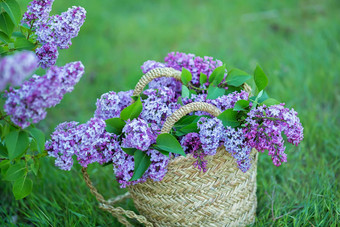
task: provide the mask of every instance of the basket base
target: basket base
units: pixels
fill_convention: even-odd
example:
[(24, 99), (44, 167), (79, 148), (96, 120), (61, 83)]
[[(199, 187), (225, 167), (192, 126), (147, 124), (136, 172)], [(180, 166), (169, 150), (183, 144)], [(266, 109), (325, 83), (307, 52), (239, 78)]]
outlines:
[(211, 156), (207, 158), (208, 164), (208, 170), (204, 173), (198, 171), (192, 164), (195, 160), (191, 157), (179, 157), (171, 161), (168, 166), (168, 172), (162, 181), (156, 182), (149, 180), (145, 183), (129, 186), (129, 190), (138, 211), (156, 226), (245, 226), (251, 224), (255, 221), (256, 209), (257, 205), (256, 192), (257, 154), (256, 150), (252, 150), (252, 165), (251, 169), (244, 173), (238, 169), (234, 159), (223, 148), (219, 148), (215, 156)]

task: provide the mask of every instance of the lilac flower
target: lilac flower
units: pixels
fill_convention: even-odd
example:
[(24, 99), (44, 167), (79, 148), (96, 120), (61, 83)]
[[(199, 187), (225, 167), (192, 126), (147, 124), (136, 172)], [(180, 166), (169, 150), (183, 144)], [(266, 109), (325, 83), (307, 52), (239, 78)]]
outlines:
[(275, 166), (280, 166), (282, 162), (287, 162), (287, 156), (284, 152), (285, 150), (284, 141), (282, 135), (282, 131), (287, 137), (289, 142), (295, 145), (299, 144), (303, 138), (303, 128), (298, 117), (296, 112), (292, 109), (284, 108), (284, 104), (267, 107), (264, 105), (251, 110), (248, 114), (248, 119), (247, 117), (245, 127), (243, 130), (248, 145), (262, 152), (267, 149)]
[(72, 156), (75, 155), (81, 166), (86, 167), (91, 163), (97, 162), (101, 164), (106, 163), (112, 160), (114, 151), (119, 145), (114, 134), (107, 133), (105, 130), (105, 122), (102, 120), (97, 118), (93, 118), (86, 123), (79, 126), (77, 122), (66, 122), (58, 125), (51, 136), (51, 140), (47, 141), (45, 147), (48, 152), (49, 156), (56, 158), (55, 163), (56, 166), (63, 170), (70, 170), (73, 164)]
[(141, 67), (143, 73), (145, 74), (149, 72), (151, 70), (157, 68), (162, 68), (166, 67), (164, 63), (157, 62), (152, 60), (147, 60), (149, 61), (144, 62), (142, 66)]
[(22, 51), (13, 55), (2, 58), (0, 58), (0, 90), (3, 90), (8, 83), (14, 86), (20, 86), (25, 79), (33, 73), (36, 69), (38, 65), (38, 60), (33, 52), (26, 51)]
[(21, 23), (32, 27), (34, 31), (40, 23), (47, 20), (52, 9), (52, 5), (54, 1), (55, 0), (34, 0), (28, 5), (27, 10), (28, 11), (24, 13)]
[(120, 185), (121, 188), (125, 188), (127, 186), (145, 182), (149, 178), (155, 181), (161, 181), (165, 175), (167, 171), (167, 166), (169, 162), (169, 157), (166, 156), (155, 150), (147, 150), (146, 152), (150, 157), (151, 164), (144, 174), (141, 178), (135, 181), (129, 181), (133, 175), (134, 171), (134, 157), (127, 154), (119, 148), (114, 152), (112, 160), (116, 177), (116, 179)]
[(145, 120), (138, 118), (139, 119), (128, 120), (126, 124), (123, 129), (123, 132), (125, 136), (122, 141), (122, 147), (129, 148), (135, 148), (144, 151), (148, 150), (148, 149), (152, 143), (153, 144), (156, 140), (156, 136), (155, 134), (148, 125), (148, 124)]
[(128, 91), (124, 91), (116, 93), (112, 91), (107, 93), (103, 94), (100, 99), (97, 99), (97, 103), (96, 104), (97, 108), (95, 112), (95, 117), (100, 118), (104, 120), (111, 118), (119, 117), (120, 116), (120, 112), (125, 108), (130, 105), (132, 100), (131, 97), (133, 93), (133, 89)]
[(191, 153), (195, 159), (198, 159), (194, 162), (194, 166), (200, 170), (201, 171), (206, 172), (207, 168), (207, 162), (204, 158), (208, 155), (202, 150), (202, 144), (200, 140), (200, 135), (197, 133), (190, 133), (186, 135), (181, 139), (181, 144), (183, 148), (186, 153)]
[(197, 123), (197, 124), (199, 131), (199, 137), (202, 144), (202, 148), (203, 150), (206, 155), (215, 155), (217, 149), (220, 145), (222, 134), (224, 127), (221, 120), (220, 120), (216, 118), (208, 118), (202, 117)]
[(251, 167), (250, 158), (251, 147), (246, 144), (245, 138), (242, 129), (237, 129), (229, 127), (227, 127), (223, 133), (223, 139), (225, 148), (235, 159), (237, 163), (240, 170), (244, 172), (245, 172)]
[(39, 64), (41, 68), (45, 69), (55, 65), (56, 62), (59, 54), (58, 50), (56, 45), (48, 43), (47, 43), (42, 46), (36, 49), (36, 54), (39, 60)]
[(73, 6), (72, 8), (68, 9), (69, 10), (60, 14), (62, 15), (54, 15), (49, 18), (46, 22), (41, 24), (37, 30), (36, 34), (38, 37), (38, 41), (43, 44), (48, 43), (55, 45), (62, 49), (67, 49), (72, 44), (71, 39), (76, 37), (78, 35), (80, 28), (83, 24), (85, 20), (86, 16), (86, 12), (84, 8), (80, 7)]
[(190, 71), (191, 72), (193, 77), (191, 82), (196, 86), (200, 85), (199, 81), (200, 73), (204, 73), (205, 74), (209, 77), (213, 70), (218, 67), (223, 65), (221, 61), (219, 60), (215, 60), (211, 57), (206, 56), (203, 58), (196, 56), (193, 54), (187, 54), (179, 52), (170, 52), (166, 58), (165, 56), (165, 62), (167, 67), (171, 67), (177, 70), (181, 71), (183, 67)]
[(46, 75), (41, 77), (34, 74), (31, 79), (25, 82), (20, 89), (11, 89), (6, 93), (7, 98), (4, 109), (7, 114), (11, 116), (11, 120), (17, 125), (23, 128), (27, 127), (32, 123), (36, 123), (45, 118), (46, 114), (46, 109), (57, 105), (62, 99), (64, 94), (72, 91), (74, 86), (80, 79), (84, 72), (84, 67), (81, 62), (75, 62), (67, 64), (63, 67), (51, 67), (51, 69), (47, 71)]
[(155, 124), (154, 127), (158, 127), (160, 129), (167, 117), (171, 115), (174, 111), (181, 106), (176, 102), (176, 93), (168, 87), (162, 87), (157, 90), (155, 89), (147, 89), (143, 94), (148, 96), (143, 102), (143, 110), (141, 114), (141, 118), (148, 122), (148, 123)]

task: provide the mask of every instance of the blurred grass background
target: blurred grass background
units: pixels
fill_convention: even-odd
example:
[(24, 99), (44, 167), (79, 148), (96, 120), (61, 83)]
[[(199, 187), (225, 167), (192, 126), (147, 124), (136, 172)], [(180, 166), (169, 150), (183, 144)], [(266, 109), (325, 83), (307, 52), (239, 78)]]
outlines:
[[(212, 56), (225, 62), (229, 68), (233, 66), (252, 73), (256, 64), (260, 64), (269, 77), (268, 94), (282, 101), (299, 112), (299, 116), (305, 128), (305, 139), (299, 147), (288, 146), (288, 163), (276, 168), (266, 154), (260, 155), (258, 170), (257, 188), (258, 204), (256, 226), (276, 225), (281, 226), (335, 226), (340, 223), (340, 195), (339, 191), (340, 169), (339, 151), (340, 145), (339, 94), (340, 58), (340, 2), (335, 0), (273, 1), (176, 1), (131, 1), (103, 0), (97, 1), (55, 0), (52, 13), (59, 13), (74, 5), (82, 5), (87, 11), (87, 18), (85, 23), (70, 49), (61, 51), (58, 66), (69, 62), (81, 60), (86, 68), (86, 73), (71, 94), (67, 94), (61, 104), (49, 111), (48, 117), (39, 125), (49, 134), (58, 123), (65, 121), (74, 121), (85, 122), (93, 116), (96, 99), (106, 92), (132, 89), (141, 75), (140, 65), (148, 59), (162, 61), (168, 52), (177, 51)], [(119, 225), (115, 219), (97, 208), (97, 203), (83, 182), (79, 167), (69, 172), (59, 170), (53, 166), (53, 160), (46, 159), (42, 166), (42, 178), (36, 179), (32, 195), (21, 201), (16, 201), (10, 191), (10, 185), (2, 182), (0, 186), (0, 225), (74, 226), (72, 225), (93, 226)], [(90, 174), (101, 192), (108, 197), (123, 193), (117, 186), (113, 179), (111, 166), (101, 168), (95, 165), (90, 168)], [(135, 210), (131, 199), (119, 204), (126, 208)], [(29, 1), (23, 0), (21, 3), (23, 12)]]

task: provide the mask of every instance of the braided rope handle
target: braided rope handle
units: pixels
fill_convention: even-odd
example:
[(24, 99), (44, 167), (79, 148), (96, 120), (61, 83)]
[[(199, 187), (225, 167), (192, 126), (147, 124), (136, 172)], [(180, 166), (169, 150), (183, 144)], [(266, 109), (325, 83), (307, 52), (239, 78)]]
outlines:
[(215, 117), (216, 117), (221, 114), (221, 110), (214, 105), (204, 102), (192, 102), (181, 107), (175, 111), (172, 115), (167, 118), (161, 130), (161, 133), (169, 133), (175, 123), (183, 117), (192, 112), (199, 111), (203, 111), (209, 113)]
[[(106, 201), (102, 195), (100, 194), (91, 181), (89, 176), (87, 172), (87, 168), (82, 168), (83, 177), (92, 194), (95, 196), (99, 203), (99, 208), (100, 208), (110, 213), (119, 220), (118, 221), (126, 226), (132, 226), (130, 222), (126, 218), (136, 219), (140, 223), (144, 224), (147, 226), (154, 226), (143, 215), (139, 215), (132, 211), (124, 209), (120, 207), (113, 207), (114, 203), (126, 198), (129, 197), (129, 193), (116, 197), (115, 199)], [(203, 102), (193, 102), (181, 107), (174, 112), (171, 116), (167, 118), (161, 130), (161, 133), (168, 133), (177, 121), (186, 115), (192, 112), (197, 111), (203, 111), (211, 114), (216, 117), (222, 112), (215, 106), (211, 104)], [(136, 85), (133, 94), (135, 97), (141, 94), (148, 83), (149, 83), (154, 79), (163, 77), (174, 78), (179, 81), (181, 81), (181, 72), (172, 68), (156, 68), (143, 75)], [(243, 84), (244, 90), (250, 93), (251, 89), (247, 84)]]

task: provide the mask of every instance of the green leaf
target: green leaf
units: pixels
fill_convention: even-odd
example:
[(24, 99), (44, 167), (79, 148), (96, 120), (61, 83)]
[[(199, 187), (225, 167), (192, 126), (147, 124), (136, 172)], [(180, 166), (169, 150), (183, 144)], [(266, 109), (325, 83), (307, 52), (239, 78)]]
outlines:
[(190, 71), (184, 68), (182, 68), (181, 79), (182, 83), (185, 85), (187, 85), (192, 79), (192, 75)]
[(228, 85), (228, 89), (226, 90), (225, 95), (227, 95), (236, 91), (239, 92), (242, 90), (241, 87), (237, 87), (231, 86)]
[(177, 137), (185, 135), (189, 133), (195, 132), (199, 132), (198, 131), (197, 123), (192, 123), (190, 124), (189, 124), (181, 128), (177, 131), (175, 132)]
[(224, 95), (226, 91), (226, 89), (221, 88), (213, 86), (214, 85), (210, 85), (208, 89), (208, 92), (207, 99), (215, 99), (219, 97)]
[(240, 125), (240, 122), (237, 121), (237, 115), (238, 113), (232, 109), (228, 109), (226, 110), (220, 114), (217, 118), (220, 119), (225, 127), (229, 126), (232, 127), (236, 127)]
[(228, 74), (227, 78), (226, 79), (227, 84), (235, 87), (239, 87), (240, 86), (244, 83), (251, 78), (251, 75), (241, 70), (237, 69), (232, 69)]
[(28, 176), (26, 174), (25, 176), (18, 179), (14, 182), (13, 187), (13, 193), (16, 199), (17, 200), (21, 199), (27, 196), (32, 192), (33, 184), (32, 180), (26, 177)]
[(19, 39), (18, 37), (14, 43), (14, 47), (18, 50), (33, 50), (35, 46), (35, 44), (25, 38), (19, 37)]
[(33, 162), (30, 166), (33, 173), (37, 176), (39, 171), (40, 165), (40, 164), (39, 160), (34, 160), (34, 164)]
[(123, 109), (120, 115), (121, 119), (126, 120), (131, 119), (131, 120), (138, 117), (142, 111), (143, 110), (143, 106), (141, 101), (139, 97), (138, 100), (129, 106)]
[(37, 144), (37, 148), (39, 153), (42, 153), (45, 149), (45, 134), (40, 130), (36, 128), (29, 128), (28, 130), (30, 135), (32, 136)]
[(8, 37), (10, 37), (14, 29), (14, 24), (11, 19), (7, 12), (4, 12), (0, 13), (0, 30), (7, 34)]
[(257, 66), (254, 73), (254, 78), (256, 86), (258, 90), (259, 91), (264, 90), (268, 84), (268, 79), (264, 72), (263, 71), (260, 67), (260, 66), (257, 65)]
[(122, 133), (122, 129), (123, 129), (126, 123), (120, 118), (113, 118), (105, 120), (106, 126), (106, 131), (112, 133), (117, 134), (115, 135), (120, 135)]
[(150, 158), (146, 153), (140, 150), (136, 150), (134, 154), (134, 173), (132, 177), (129, 181), (133, 181), (137, 180), (142, 177), (146, 170), (147, 170), (151, 163)]
[(202, 85), (206, 83), (207, 81), (207, 75), (203, 73), (200, 73), (200, 84)]
[(159, 135), (158, 136), (156, 140), (156, 145), (161, 148), (160, 149), (173, 153), (179, 154), (185, 156), (187, 156), (186, 155), (182, 147), (175, 137), (170, 134), (166, 133), (163, 133)]
[[(20, 10), (20, 7), (16, 0), (6, 0), (1, 2), (0, 1), (0, 6), (2, 6), (3, 9), (7, 12), (13, 23), (14, 24), (17, 26), (19, 24), (22, 17)], [(0, 7), (0, 11), (1, 11), (1, 7)]]
[(170, 153), (169, 152), (162, 149), (158, 146), (157, 145), (153, 145), (152, 148), (157, 150), (161, 153), (166, 156), (169, 156), (170, 158)]
[(29, 140), (28, 135), (26, 132), (22, 131), (18, 132), (19, 131), (12, 131), (5, 137), (5, 141), (9, 156), (9, 159), (12, 160), (22, 155), (25, 151), (29, 144)]
[(7, 35), (7, 34), (1, 31), (0, 32), (0, 41), (4, 42), (6, 44), (10, 42), (10, 39)]
[(185, 98), (190, 98), (190, 90), (184, 85), (182, 85), (182, 97)]
[(258, 98), (258, 102), (261, 103), (269, 98), (269, 97), (266, 91), (263, 91), (262, 95), (260, 95), (262, 96)]
[(269, 98), (267, 99), (261, 103), (267, 106), (277, 105), (281, 103), (277, 100), (272, 98)]
[(127, 154), (133, 156), (137, 149), (135, 148), (123, 148), (122, 146), (122, 150)]
[(4, 158), (8, 158), (8, 152), (6, 147), (1, 143), (0, 144), (0, 157)]
[(215, 69), (209, 77), (209, 82), (217, 86), (217, 85), (221, 83), (224, 78), (225, 72), (226, 74), (226, 68), (224, 64), (223, 66), (222, 66), (215, 68)]
[(187, 115), (183, 117), (180, 120), (175, 123), (174, 128), (178, 129), (183, 127), (194, 122), (197, 122), (201, 116), (191, 115)]
[(234, 106), (234, 110), (237, 111), (245, 111), (248, 106), (249, 108), (249, 101), (245, 100), (240, 100), (236, 102)]
[(20, 178), (24, 176), (25, 176), (26, 172), (26, 166), (21, 162), (19, 162), (9, 167), (6, 174), (4, 178), (4, 180), (9, 181), (15, 181)]

